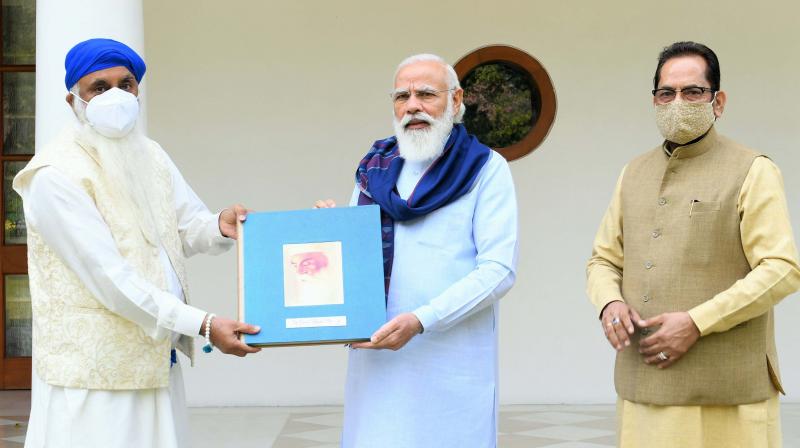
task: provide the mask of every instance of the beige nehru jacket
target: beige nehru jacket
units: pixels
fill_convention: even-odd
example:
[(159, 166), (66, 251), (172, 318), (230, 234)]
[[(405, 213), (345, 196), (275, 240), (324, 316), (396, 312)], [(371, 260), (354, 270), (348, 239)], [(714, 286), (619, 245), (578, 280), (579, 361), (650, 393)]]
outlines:
[[(155, 339), (147, 335), (141, 327), (118, 315), (98, 301), (77, 276), (42, 238), (34, 226), (28, 225), (28, 258), (33, 317), (33, 366), (40, 378), (49, 384), (69, 388), (115, 390), (129, 390), (167, 387), (169, 382), (171, 341), (167, 338)], [(121, 254), (143, 278), (162, 289), (168, 285), (160, 259), (158, 245), (148, 242), (132, 204), (102, 174), (94, 148), (70, 128), (36, 155), (15, 180), (15, 186), (27, 182), (40, 167), (53, 166), (79, 186), (92, 198), (107, 224)], [(184, 253), (178, 232), (172, 182), (162, 149), (154, 142), (148, 140), (144, 150), (151, 154), (154, 168), (150, 179), (155, 193), (147, 197), (153, 210), (160, 245), (165, 249), (186, 295), (186, 279)], [(192, 338), (182, 337), (177, 347), (192, 358)]]
[(633, 402), (666, 405), (731, 405), (767, 400), (780, 386), (772, 317), (773, 306), (800, 286), (800, 272), (780, 172), (770, 160), (716, 133), (713, 127), (705, 138), (696, 143), (677, 148), (670, 157), (661, 146), (637, 158), (624, 169), (596, 237), (587, 270), (589, 296), (599, 312), (611, 301), (624, 300), (645, 318), (672, 311), (688, 311), (703, 336), (681, 360), (665, 370), (646, 365), (635, 348), (646, 329), (635, 332), (632, 347), (618, 354), (614, 380), (619, 396)]

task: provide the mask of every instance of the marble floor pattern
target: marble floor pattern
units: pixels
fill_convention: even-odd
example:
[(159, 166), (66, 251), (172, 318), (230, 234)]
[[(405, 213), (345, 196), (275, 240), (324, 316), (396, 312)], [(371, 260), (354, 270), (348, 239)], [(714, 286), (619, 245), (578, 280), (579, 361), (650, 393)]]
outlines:
[[(342, 419), (342, 407), (226, 407), (222, 408), (190, 408), (190, 425), (192, 429), (192, 448), (218, 447), (255, 448), (338, 448)], [(510, 405), (501, 407), (498, 444), (498, 448), (601, 448), (615, 446), (615, 413), (613, 405)], [(28, 417), (30, 402), (30, 391), (0, 391), (0, 447), (22, 448)], [(800, 447), (800, 404), (782, 404), (782, 422), (785, 447)]]

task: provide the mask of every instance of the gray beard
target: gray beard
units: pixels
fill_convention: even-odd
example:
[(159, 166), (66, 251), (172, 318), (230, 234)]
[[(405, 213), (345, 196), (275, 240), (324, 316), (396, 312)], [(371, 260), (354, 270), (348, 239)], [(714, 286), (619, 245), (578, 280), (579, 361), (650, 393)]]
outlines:
[[(440, 156), (453, 127), (452, 101), (448, 101), (447, 107), (441, 118), (434, 118), (427, 114), (422, 113), (411, 116), (407, 115), (400, 120), (394, 119), (393, 124), (399, 147), (400, 156), (411, 162), (423, 162), (432, 160)], [(405, 128), (405, 124), (412, 118), (423, 119), (431, 124), (428, 128), (415, 130)]]

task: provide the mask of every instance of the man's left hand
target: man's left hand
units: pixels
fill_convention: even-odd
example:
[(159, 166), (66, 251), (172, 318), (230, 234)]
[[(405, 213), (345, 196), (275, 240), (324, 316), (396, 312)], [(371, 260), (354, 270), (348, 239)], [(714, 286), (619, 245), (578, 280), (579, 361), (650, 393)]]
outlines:
[(688, 312), (671, 312), (661, 314), (646, 320), (637, 323), (639, 327), (645, 328), (660, 325), (660, 327), (656, 332), (640, 341), (640, 352), (644, 358), (644, 362), (648, 364), (654, 364), (661, 368), (669, 367), (680, 359), (696, 342), (700, 336), (700, 332)]
[(385, 349), (398, 350), (404, 346), (409, 340), (421, 332), (423, 329), (422, 325), (416, 316), (412, 313), (404, 313), (397, 316), (385, 324), (372, 335), (370, 342), (353, 343), (350, 347), (358, 349), (362, 348), (367, 349)]
[(245, 207), (239, 204), (237, 204), (225, 209), (220, 213), (218, 225), (219, 225), (220, 233), (224, 236), (233, 239), (238, 239), (237, 226), (237, 221), (245, 222), (248, 211)]

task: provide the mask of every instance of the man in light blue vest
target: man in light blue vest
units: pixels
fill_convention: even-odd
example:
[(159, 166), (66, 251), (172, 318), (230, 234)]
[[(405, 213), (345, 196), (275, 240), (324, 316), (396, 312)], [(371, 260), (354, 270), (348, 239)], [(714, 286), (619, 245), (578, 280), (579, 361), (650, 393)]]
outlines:
[(461, 122), (463, 93), (454, 69), (435, 55), (416, 55), (403, 60), (396, 71), (392, 93), (395, 136), (376, 141), (358, 167), (351, 205), (377, 204), (381, 207), (388, 323), (374, 333), (370, 342), (354, 344), (349, 357), (342, 447), (349, 448), (463, 447), (494, 448), (497, 442), (497, 349), (499, 302), (515, 282), (517, 247), (517, 206), (512, 177), (506, 159), (468, 134)]

